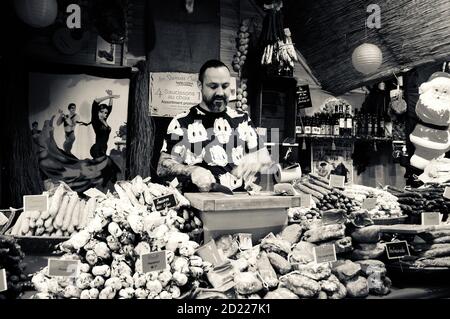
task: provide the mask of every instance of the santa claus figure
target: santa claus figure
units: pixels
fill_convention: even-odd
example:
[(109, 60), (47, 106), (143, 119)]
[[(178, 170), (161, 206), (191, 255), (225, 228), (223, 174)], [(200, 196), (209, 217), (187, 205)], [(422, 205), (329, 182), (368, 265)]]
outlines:
[(450, 138), (449, 134), (450, 112), (450, 74), (442, 72), (437, 72), (432, 75), (429, 80), (421, 85), (419, 89), (420, 97), (417, 103), (415, 111), (419, 119), (414, 130), (410, 136), (410, 140), (414, 145), (416, 150), (410, 161), (411, 165), (419, 169), (424, 170), (431, 160), (441, 157), (445, 153), (450, 150)]

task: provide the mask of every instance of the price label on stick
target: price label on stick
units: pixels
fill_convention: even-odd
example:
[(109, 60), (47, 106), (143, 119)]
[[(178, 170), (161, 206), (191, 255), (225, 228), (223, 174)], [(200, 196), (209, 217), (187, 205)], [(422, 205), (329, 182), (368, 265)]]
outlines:
[(314, 248), (314, 254), (315, 262), (318, 263), (325, 263), (338, 261), (337, 260), (335, 245), (334, 244), (332, 245), (322, 245)]
[(5, 269), (0, 269), (0, 292), (6, 291), (7, 289), (7, 282), (6, 273)]
[(337, 175), (332, 175), (334, 174), (330, 175), (329, 184), (330, 187), (343, 188), (344, 188), (345, 182), (345, 176)]
[(441, 216), (439, 212), (425, 212), (421, 214), (421, 218), (422, 226), (432, 226), (439, 225), (441, 220)]
[(300, 198), (301, 207), (307, 208), (311, 208), (312, 202), (312, 195), (310, 194), (302, 194), (301, 193)]
[(80, 261), (78, 260), (73, 260), (53, 259), (49, 259), (48, 262), (48, 275), (50, 276), (67, 277), (77, 277), (79, 272)]
[(410, 256), (410, 252), (409, 250), (408, 243), (405, 241), (397, 241), (399, 242), (397, 242), (385, 243), (386, 251), (388, 259), (397, 259), (402, 258), (406, 256)]
[(155, 199), (153, 200), (155, 207), (157, 211), (161, 211), (165, 209), (166, 208), (170, 208), (176, 206), (177, 204), (174, 194), (170, 194)]
[(365, 198), (362, 205), (362, 209), (369, 210), (369, 211), (374, 209), (375, 208), (377, 203), (377, 199), (375, 198)]
[(166, 268), (167, 262), (166, 251), (161, 251), (159, 252), (155, 252), (147, 254), (141, 255), (142, 269), (143, 273), (145, 273), (164, 270)]
[(39, 211), (43, 212), (48, 210), (48, 195), (25, 195), (24, 197), (23, 195), (24, 211)]

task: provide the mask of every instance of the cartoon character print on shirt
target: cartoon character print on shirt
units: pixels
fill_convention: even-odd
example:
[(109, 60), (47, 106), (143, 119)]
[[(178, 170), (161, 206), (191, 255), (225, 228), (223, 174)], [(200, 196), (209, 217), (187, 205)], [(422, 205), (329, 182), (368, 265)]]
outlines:
[(205, 149), (202, 149), (202, 150), (201, 154), (197, 155), (188, 149), (186, 152), (184, 162), (188, 165), (194, 165), (200, 163), (202, 163), (204, 158), (205, 153)]
[(249, 125), (248, 126), (248, 122), (243, 122), (239, 124), (238, 129), (239, 138), (247, 143), (248, 148), (251, 149), (256, 148), (258, 144), (257, 140), (258, 140), (257, 134), (256, 133), (254, 129)]
[(244, 155), (244, 149), (242, 145), (240, 145), (237, 147), (232, 149), (232, 158), (233, 162), (236, 166), (240, 165), (241, 162)]
[(179, 136), (183, 136), (183, 130), (180, 123), (179, 122), (175, 117), (169, 124), (167, 131), (167, 134), (173, 134)]
[(188, 125), (187, 133), (188, 135), (188, 139), (189, 143), (193, 143), (192, 144), (206, 141), (208, 139), (207, 134), (207, 132), (204, 126), (199, 122), (197, 121), (193, 123)]
[(218, 145), (214, 145), (216, 146), (213, 146), (209, 149), (211, 157), (211, 163), (207, 163), (211, 166), (219, 166), (223, 167), (227, 165), (228, 163), (228, 157), (224, 148)]
[(223, 118), (219, 118), (215, 120), (214, 125), (214, 131), (213, 129), (214, 134), (218, 140), (220, 144), (227, 144), (229, 141), (232, 134), (232, 130), (230, 125), (228, 121)]
[(244, 116), (246, 114), (244, 113), (240, 113), (235, 110), (231, 108), (228, 108), (227, 110), (227, 114), (230, 118), (234, 119), (235, 118), (239, 118)]
[(227, 173), (220, 176), (219, 178), (220, 184), (229, 188), (230, 190), (234, 190), (242, 186), (243, 180), (242, 182), (242, 178), (238, 178), (231, 174), (227, 172)]

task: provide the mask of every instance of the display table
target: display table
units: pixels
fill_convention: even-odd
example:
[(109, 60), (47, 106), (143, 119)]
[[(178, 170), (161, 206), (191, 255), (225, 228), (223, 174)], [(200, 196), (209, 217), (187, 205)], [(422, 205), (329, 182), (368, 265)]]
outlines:
[(287, 224), (288, 220), (287, 211), (288, 208), (301, 206), (301, 200), (300, 196), (277, 196), (272, 193), (263, 193), (252, 196), (246, 193), (237, 193), (233, 195), (228, 195), (221, 193), (186, 193), (185, 197), (191, 202), (191, 206), (197, 210), (203, 223), (204, 237), (205, 243), (222, 235), (241, 233), (251, 233), (254, 244), (260, 239), (272, 232), (277, 233), (281, 231)]
[[(442, 283), (442, 286), (435, 285), (427, 286), (418, 284), (412, 285), (405, 285), (394, 287), (389, 295), (385, 296), (370, 296), (366, 299), (427, 299), (450, 298), (450, 287), (445, 287), (445, 283)], [(26, 256), (24, 262), (28, 264), (26, 271), (27, 274), (32, 274), (38, 271), (47, 265), (48, 258), (55, 258), (55, 256), (49, 256), (41, 255), (39, 256)], [(26, 291), (21, 297), (21, 299), (30, 299), (37, 292), (33, 291)]]

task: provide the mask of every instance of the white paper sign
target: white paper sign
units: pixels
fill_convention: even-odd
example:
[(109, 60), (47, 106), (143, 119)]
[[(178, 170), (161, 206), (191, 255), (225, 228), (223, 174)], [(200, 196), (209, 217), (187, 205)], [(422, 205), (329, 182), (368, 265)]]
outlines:
[(333, 262), (337, 261), (337, 259), (335, 246), (334, 244), (332, 245), (323, 245), (314, 248), (314, 254), (315, 262), (318, 263), (322, 263)]
[(445, 191), (444, 192), (443, 197), (447, 199), (450, 199), (450, 187), (445, 187)]
[(198, 79), (198, 74), (184, 73), (175, 73), (160, 72), (156, 73), (150, 73), (150, 86), (149, 95), (150, 111), (152, 116), (167, 117), (173, 117), (178, 114), (201, 102), (201, 93), (197, 83)]
[(6, 273), (5, 269), (0, 269), (0, 292), (6, 291), (7, 289), (7, 282)]
[(430, 226), (439, 225), (441, 220), (441, 216), (439, 212), (423, 212), (421, 216), (422, 225), (425, 226)]
[(48, 196), (46, 195), (27, 195), (23, 196), (24, 207), (24, 211), (47, 211), (48, 209)]
[(336, 175), (332, 175), (334, 174), (330, 175), (329, 186), (331, 187), (344, 188), (345, 181), (345, 177), (344, 176)]
[(106, 198), (107, 196), (102, 192), (95, 188), (90, 188), (84, 192), (85, 195), (91, 198)]
[(312, 200), (312, 195), (310, 194), (302, 194), (300, 195), (301, 207), (307, 208), (311, 208)]
[(142, 266), (142, 270), (144, 274), (145, 273), (164, 270), (166, 267), (167, 262), (166, 251), (161, 251), (157, 252), (153, 252), (148, 254), (141, 255)]
[(48, 275), (50, 276), (61, 277), (77, 277), (79, 272), (80, 261), (78, 260), (74, 260), (52, 259), (48, 259)]
[(250, 233), (239, 233), (238, 236), (239, 246), (241, 250), (245, 250), (252, 249), (253, 245), (252, 240), (252, 234)]

